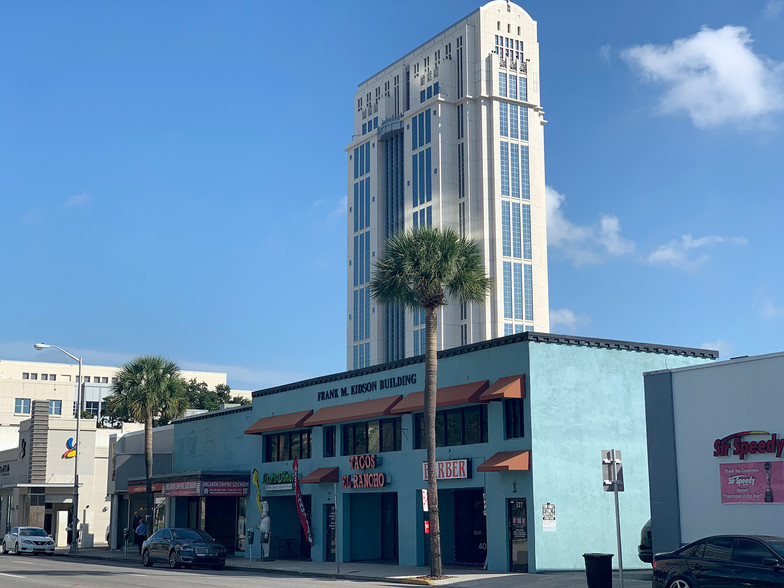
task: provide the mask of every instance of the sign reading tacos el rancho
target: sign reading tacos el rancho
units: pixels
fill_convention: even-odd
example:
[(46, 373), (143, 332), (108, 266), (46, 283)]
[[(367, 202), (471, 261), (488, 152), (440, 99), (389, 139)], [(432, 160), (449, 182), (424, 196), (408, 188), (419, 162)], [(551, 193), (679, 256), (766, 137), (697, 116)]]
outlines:
[[(742, 431), (714, 441), (713, 457), (726, 457), (730, 455), (738, 456), (739, 460), (744, 460), (748, 455), (763, 454), (772, 457), (781, 458), (784, 451), (784, 438), (780, 438), (776, 433), (771, 434), (764, 431)], [(750, 436), (767, 436), (766, 438), (748, 441), (743, 438)]]
[(337, 387), (327, 390), (318, 391), (315, 399), (319, 402), (326, 400), (334, 400), (343, 397), (399, 387), (407, 385), (416, 384), (417, 378), (415, 373), (406, 375), (373, 380), (356, 384), (349, 386)]

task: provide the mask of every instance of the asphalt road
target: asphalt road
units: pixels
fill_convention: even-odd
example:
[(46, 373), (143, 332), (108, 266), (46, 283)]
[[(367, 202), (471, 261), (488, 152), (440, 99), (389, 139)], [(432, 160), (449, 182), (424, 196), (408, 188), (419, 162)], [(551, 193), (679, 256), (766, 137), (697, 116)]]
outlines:
[[(336, 588), (340, 585), (348, 585), (374, 587), (401, 587), (399, 583), (288, 575), (257, 570), (231, 569), (216, 571), (210, 569), (174, 570), (158, 566), (147, 568), (135, 563), (62, 557), (0, 555), (0, 588), (32, 587), (61, 588), (76, 586), (84, 588), (104, 588), (108, 586), (146, 587), (159, 586), (163, 587), (242, 586), (273, 588), (300, 586), (311, 588)], [(448, 584), (449, 588), (585, 588), (587, 584), (584, 573), (549, 573), (528, 575), (521, 583), (519, 575), (513, 578), (496, 577), (470, 581), (460, 581)], [(651, 586), (650, 572), (633, 571), (624, 574), (624, 588), (647, 588)], [(620, 587), (617, 571), (614, 575), (613, 588)]]

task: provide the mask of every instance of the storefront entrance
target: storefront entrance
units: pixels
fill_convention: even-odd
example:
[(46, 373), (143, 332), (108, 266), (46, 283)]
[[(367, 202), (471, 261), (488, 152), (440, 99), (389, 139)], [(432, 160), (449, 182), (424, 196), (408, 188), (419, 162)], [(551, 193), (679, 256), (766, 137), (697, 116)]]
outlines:
[(454, 490), (455, 563), (457, 565), (484, 565), (486, 558), (487, 548), (486, 519), (484, 509), (484, 494), (482, 489), (472, 489), (468, 490)]
[(526, 498), (519, 499), (508, 499), (507, 508), (508, 530), (508, 536), (510, 551), (510, 572), (528, 572), (528, 548), (527, 525)]
[(361, 493), (357, 492), (351, 494), (349, 499), (350, 507), (350, 554), (349, 561), (376, 561), (392, 563), (398, 563), (397, 493), (392, 492), (384, 493)]
[[(307, 559), (311, 558), (310, 547), (302, 527), (297, 510), (295, 497), (293, 494), (284, 496), (264, 497), (268, 503), (271, 523), (271, 556), (276, 559)], [(311, 496), (303, 493), (302, 498), (308, 521), (312, 522), (311, 511)]]

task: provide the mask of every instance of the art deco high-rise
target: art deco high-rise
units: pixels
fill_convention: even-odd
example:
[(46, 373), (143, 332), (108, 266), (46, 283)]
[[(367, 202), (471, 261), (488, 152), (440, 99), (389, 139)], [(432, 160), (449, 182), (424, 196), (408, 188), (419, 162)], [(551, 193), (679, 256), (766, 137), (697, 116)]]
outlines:
[(453, 229), (479, 243), (493, 289), (484, 306), (451, 301), (439, 314), (438, 350), (531, 330), (549, 332), (543, 127), (545, 121), (540, 99), (537, 24), (522, 8), (505, 0), (493, 0), (361, 83), (355, 96), (353, 137), (346, 149), (348, 157), (348, 191), (347, 368), (356, 369), (424, 353), (424, 311), (409, 311), (377, 304), (371, 299), (369, 285), (375, 262), (382, 253), (386, 241), (393, 233), (424, 225)]

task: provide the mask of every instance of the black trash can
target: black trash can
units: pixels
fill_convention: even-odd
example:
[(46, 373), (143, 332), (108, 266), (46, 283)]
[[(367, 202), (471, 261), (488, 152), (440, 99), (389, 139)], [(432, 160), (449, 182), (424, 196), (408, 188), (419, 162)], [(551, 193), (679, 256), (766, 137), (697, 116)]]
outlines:
[(588, 588), (612, 588), (612, 562), (613, 554), (595, 553), (584, 553), (586, 575)]

